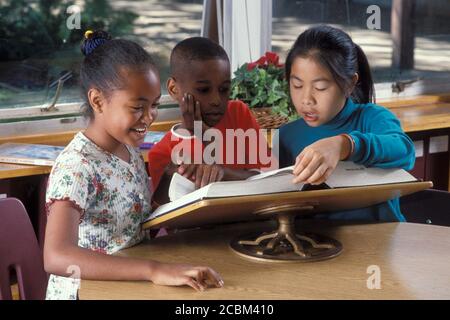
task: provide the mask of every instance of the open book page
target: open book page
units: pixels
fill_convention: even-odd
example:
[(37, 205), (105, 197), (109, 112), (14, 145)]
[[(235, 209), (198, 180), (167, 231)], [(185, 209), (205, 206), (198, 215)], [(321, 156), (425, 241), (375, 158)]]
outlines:
[(362, 165), (359, 165), (349, 161), (340, 161), (334, 171), (325, 183), (332, 188), (365, 186), (407, 182), (417, 181), (417, 179), (406, 171), (402, 169), (385, 169), (372, 167), (368, 168)]
[(169, 190), (168, 192), (170, 201), (174, 201), (182, 197), (183, 196), (195, 191), (195, 183), (181, 175), (177, 173), (174, 173), (171, 180)]
[(160, 206), (154, 211), (152, 213), (146, 221), (151, 220), (159, 216), (163, 215), (167, 213), (195, 202), (202, 199), (206, 198), (207, 193), (209, 188), (210, 188), (211, 184), (195, 191), (185, 195), (175, 200)]
[(192, 190), (192, 182), (177, 173), (174, 173), (169, 190), (169, 195), (171, 202), (163, 205), (156, 209), (151, 215), (149, 220), (199, 200), (211, 198), (217, 198), (232, 197), (248, 195), (259, 195), (283, 192), (298, 191), (302, 189), (303, 184), (292, 184), (293, 174), (282, 174), (251, 181), (246, 180), (240, 181), (230, 181), (216, 182), (192, 192), (185, 194), (183, 193)]
[[(211, 198), (259, 194), (265, 194), (275, 192), (299, 191), (303, 186), (301, 183), (296, 185), (292, 183), (293, 176), (290, 172), (293, 170), (275, 170), (279, 172), (272, 171), (266, 176), (255, 179), (250, 179), (239, 181), (228, 181), (216, 182), (208, 185), (208, 190), (204, 192), (205, 197)], [(195, 184), (190, 180), (175, 172), (172, 177), (169, 189), (169, 197), (172, 202), (190, 193), (195, 191)]]
[(255, 195), (267, 194), (281, 192), (300, 191), (304, 184), (292, 184), (293, 175), (285, 173), (267, 177), (263, 179), (251, 180), (217, 182), (213, 183), (208, 191), (207, 196), (209, 198), (228, 197), (232, 196)]
[[(161, 206), (152, 213), (149, 220), (202, 199), (231, 197), (240, 196), (269, 194), (274, 193), (298, 191), (302, 190), (305, 184), (292, 184), (293, 175), (292, 172), (293, 166), (281, 169), (263, 173), (242, 181), (230, 181), (216, 182), (194, 191), (195, 187), (193, 182), (176, 173), (172, 178), (169, 193), (171, 202)], [(403, 169), (391, 169), (369, 168), (349, 162), (339, 162), (335, 170), (326, 182), (327, 185), (332, 188), (353, 187), (386, 184), (418, 181), (417, 179)]]
[(273, 170), (261, 173), (250, 177), (246, 179), (247, 181), (263, 179), (264, 178), (276, 175), (280, 175), (288, 173), (288, 174), (292, 174), (292, 173), (294, 166), (288, 166), (290, 167), (280, 168), (282, 169)]
[[(406, 171), (402, 169), (392, 168), (394, 169), (387, 169), (372, 167), (368, 168), (362, 165), (356, 164), (350, 161), (340, 161), (332, 174), (325, 183), (331, 188), (364, 186), (394, 183), (417, 181), (417, 179)], [(287, 167), (262, 173), (257, 175), (252, 176), (246, 180), (254, 180), (263, 179), (267, 177), (289, 173), (292, 173), (294, 166)]]

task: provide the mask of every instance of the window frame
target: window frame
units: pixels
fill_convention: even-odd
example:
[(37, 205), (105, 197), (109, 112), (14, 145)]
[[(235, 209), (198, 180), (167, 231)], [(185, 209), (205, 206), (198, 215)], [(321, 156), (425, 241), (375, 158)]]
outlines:
[[(57, 111), (41, 111), (42, 106), (38, 106), (6, 109), (0, 109), (0, 137), (4, 137), (24, 135), (43, 134), (54, 132), (62, 132), (72, 130), (81, 130), (85, 128), (88, 123), (80, 111), (82, 102), (76, 102), (72, 103), (56, 104)], [(181, 113), (177, 105), (176, 101), (171, 98), (170, 95), (163, 95), (160, 100), (161, 104), (158, 110), (158, 115), (156, 122), (174, 121), (181, 118)]]
[[(23, 123), (27, 123), (31, 126), (53, 119), (61, 122), (61, 129), (67, 128), (69, 120), (65, 121), (63, 119), (77, 119), (82, 118), (80, 111), (82, 102), (77, 102), (56, 104), (56, 109), (49, 111), (44, 111), (46, 106), (40, 105), (26, 107), (4, 108), (0, 108), (0, 122), (2, 129), (0, 129), (0, 136), (4, 136), (7, 125), (16, 125), (24, 128), (28, 127)], [(443, 75), (442, 77), (436, 76), (424, 79), (411, 84), (406, 85), (404, 91), (396, 93), (391, 90), (395, 82), (375, 83), (375, 91), (377, 98), (382, 100), (409, 97), (420, 95), (450, 92), (450, 75)], [(171, 105), (177, 104), (168, 94), (161, 97), (161, 106), (157, 121), (166, 121), (164, 119), (173, 119), (177, 112), (172, 109)], [(263, 1), (260, 3), (262, 12), (268, 12), (272, 13), (272, 1)], [(205, 3), (209, 0), (204, 0), (202, 23), (202, 33), (205, 26), (205, 21), (213, 23), (204, 16), (209, 13), (205, 8)], [(230, 26), (233, 22), (233, 16), (229, 14), (222, 17), (225, 21), (218, 22)], [(265, 41), (271, 48), (272, 36), (272, 32), (267, 32)], [(264, 19), (258, 19), (261, 27), (264, 27)], [(225, 8), (229, 5), (226, 0)], [(264, 42), (264, 39), (256, 39)], [(250, 33), (250, 37), (255, 36)], [(229, 58), (232, 59), (232, 54)], [(181, 116), (178, 111), (178, 116)]]
[[(47, 107), (43, 105), (39, 105), (26, 107), (4, 108), (0, 108), (0, 123), (7, 122), (13, 122), (25, 118), (39, 119), (42, 118), (53, 118), (58, 116), (62, 117), (67, 116), (81, 115), (81, 107), (84, 101), (76, 101), (78, 102), (56, 104), (54, 109), (50, 110), (47, 110)], [(160, 104), (164, 109), (171, 105), (175, 104), (177, 102), (168, 95), (162, 95), (160, 99)]]

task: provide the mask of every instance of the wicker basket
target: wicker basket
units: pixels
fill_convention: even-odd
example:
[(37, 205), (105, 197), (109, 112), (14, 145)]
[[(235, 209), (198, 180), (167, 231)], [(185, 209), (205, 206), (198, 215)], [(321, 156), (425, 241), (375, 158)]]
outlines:
[(262, 108), (252, 108), (250, 109), (252, 112), (260, 127), (264, 129), (276, 129), (289, 121), (288, 117), (279, 114), (273, 113), (272, 108), (268, 107), (264, 107)]

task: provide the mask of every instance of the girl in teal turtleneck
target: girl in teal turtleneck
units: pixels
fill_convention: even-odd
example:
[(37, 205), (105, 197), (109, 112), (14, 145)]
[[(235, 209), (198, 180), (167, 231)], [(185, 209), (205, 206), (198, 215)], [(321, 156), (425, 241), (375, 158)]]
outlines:
[[(295, 183), (321, 184), (329, 177), (340, 160), (348, 160), (367, 166), (386, 168), (402, 168), (408, 170), (412, 169), (415, 159), (414, 144), (402, 130), (398, 119), (387, 109), (372, 103), (374, 99), (374, 88), (368, 61), (362, 49), (343, 31), (329, 26), (317, 26), (307, 30), (300, 35), (291, 49), (286, 60), (286, 77), (289, 82), (291, 98), (296, 109), (301, 118), (282, 127), (279, 132), (279, 157), (280, 167), (294, 165)], [(400, 209), (398, 198), (378, 205), (366, 208), (333, 213), (325, 216), (334, 219), (349, 219), (387, 221), (405, 221)]]

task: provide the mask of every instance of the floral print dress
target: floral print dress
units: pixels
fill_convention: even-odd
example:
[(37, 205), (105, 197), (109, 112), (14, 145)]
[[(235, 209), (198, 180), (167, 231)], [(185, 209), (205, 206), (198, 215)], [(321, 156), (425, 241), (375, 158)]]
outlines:
[[(138, 149), (127, 146), (130, 154), (130, 163), (126, 162), (114, 155), (102, 149), (86, 137), (83, 133), (79, 132), (57, 158), (50, 174), (46, 195), (47, 209), (55, 200), (68, 200), (80, 211), (80, 221), (78, 235), (78, 246), (106, 254), (111, 254), (138, 243), (143, 239), (144, 235), (140, 225), (150, 215), (150, 201), (149, 182), (142, 156)], [(76, 299), (80, 280), (75, 277), (71, 278), (54, 275), (50, 275), (47, 291), (46, 299)], [(76, 275), (77, 265), (67, 271)]]

